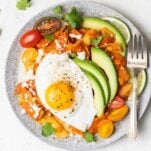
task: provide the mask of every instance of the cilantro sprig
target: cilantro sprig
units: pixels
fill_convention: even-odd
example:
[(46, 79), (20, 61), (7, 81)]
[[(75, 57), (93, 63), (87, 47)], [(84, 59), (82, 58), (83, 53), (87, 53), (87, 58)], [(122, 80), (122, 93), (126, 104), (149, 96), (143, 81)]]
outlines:
[(51, 43), (54, 39), (54, 35), (52, 34), (45, 36), (45, 39), (49, 40)]
[(50, 135), (54, 134), (56, 131), (52, 126), (50, 123), (45, 123), (42, 127), (42, 131), (41, 129), (42, 134), (44, 137), (48, 137)]
[(85, 140), (88, 142), (92, 142), (96, 140), (95, 139), (93, 135), (94, 134), (92, 134), (87, 131), (84, 133)]
[(69, 58), (73, 59), (77, 57), (77, 54), (73, 52), (69, 54)]
[(91, 43), (94, 47), (98, 48), (99, 43), (102, 41), (103, 37), (104, 36), (100, 36), (96, 38), (91, 40)]
[(70, 12), (65, 14), (64, 17), (67, 22), (74, 28), (79, 28), (81, 24), (83, 19), (81, 15), (75, 7), (73, 7)]
[(62, 14), (63, 13), (63, 9), (62, 6), (58, 6), (53, 9), (54, 14)]
[(16, 4), (16, 7), (20, 10), (25, 10), (31, 6), (31, 0), (18, 0)]

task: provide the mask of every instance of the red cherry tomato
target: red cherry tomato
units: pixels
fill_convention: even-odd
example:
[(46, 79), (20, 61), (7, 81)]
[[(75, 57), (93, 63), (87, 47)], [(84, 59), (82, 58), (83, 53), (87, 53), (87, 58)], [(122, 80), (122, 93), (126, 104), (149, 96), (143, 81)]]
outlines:
[(26, 32), (21, 36), (20, 41), (21, 46), (25, 48), (34, 47), (39, 43), (42, 38), (41, 33), (37, 30), (34, 29), (30, 30)]
[(123, 99), (117, 96), (116, 96), (112, 102), (108, 105), (108, 109), (111, 110), (121, 108), (123, 106), (124, 106), (125, 103)]

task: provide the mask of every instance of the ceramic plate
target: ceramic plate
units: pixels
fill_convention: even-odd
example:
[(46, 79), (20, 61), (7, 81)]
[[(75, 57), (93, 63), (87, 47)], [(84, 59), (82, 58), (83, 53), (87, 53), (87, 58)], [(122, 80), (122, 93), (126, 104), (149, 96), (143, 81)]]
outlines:
[[(41, 12), (29, 21), (21, 30), (18, 35), (15, 39), (11, 46), (7, 61), (6, 70), (6, 87), (10, 102), (14, 111), (25, 127), (30, 131), (36, 136), (40, 138), (42, 140), (51, 145), (70, 150), (80, 150), (80, 151), (84, 150), (88, 150), (98, 148), (109, 144), (117, 140), (126, 134), (128, 129), (128, 117), (121, 121), (116, 124), (116, 132), (108, 139), (100, 139), (96, 142), (88, 143), (84, 140), (82, 140), (78, 137), (71, 137), (67, 139), (61, 140), (56, 139), (52, 137), (50, 137), (46, 138), (41, 136), (41, 133), (40, 126), (34, 123), (34, 121), (29, 118), (25, 115), (21, 115), (21, 109), (18, 102), (17, 98), (13, 94), (15, 86), (17, 82), (18, 74), (18, 67), (19, 59), (22, 49), (20, 46), (18, 41), (21, 34), (25, 32), (28, 29), (32, 28), (32, 27), (36, 20), (43, 17), (44, 16), (50, 16), (54, 13), (52, 13), (52, 8), (56, 6), (51, 6), (50, 8), (45, 10)], [(95, 17), (104, 16), (112, 16), (120, 18), (122, 20), (127, 23), (127, 24), (130, 28), (131, 32), (139, 32), (137, 28), (125, 17), (120, 14), (114, 10), (110, 8), (99, 3), (76, 1), (70, 0), (65, 3), (61, 3), (65, 9), (69, 11), (70, 7), (74, 6), (80, 10), (85, 16), (97, 16)], [(141, 118), (149, 102), (151, 94), (150, 92), (151, 86), (151, 65), (148, 71), (148, 79), (147, 86), (143, 94), (139, 99), (140, 99), (139, 114), (139, 118)]]

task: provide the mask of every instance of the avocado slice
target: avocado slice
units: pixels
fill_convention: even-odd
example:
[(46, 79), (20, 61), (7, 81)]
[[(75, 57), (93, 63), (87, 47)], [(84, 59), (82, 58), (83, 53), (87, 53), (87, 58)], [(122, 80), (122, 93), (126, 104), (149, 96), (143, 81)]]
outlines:
[(100, 30), (101, 28), (105, 27), (112, 31), (115, 35), (116, 42), (117, 42), (121, 45), (122, 51), (122, 55), (125, 55), (126, 53), (126, 43), (124, 38), (118, 29), (108, 22), (99, 18), (91, 17), (84, 17), (82, 25), (83, 28), (88, 28), (96, 30)]
[(98, 48), (96, 48), (92, 47), (91, 49), (91, 53), (92, 61), (96, 63), (99, 67), (103, 69), (107, 76), (108, 77), (111, 93), (110, 97), (109, 102), (111, 102), (115, 96), (117, 92), (118, 86), (118, 82), (116, 70), (112, 61), (110, 57), (106, 52)]
[(99, 82), (95, 76), (89, 72), (87, 71), (85, 71), (85, 73), (88, 79), (89, 80), (94, 92), (94, 105), (97, 111), (97, 116), (101, 116), (104, 112), (105, 107), (105, 103), (104, 101), (105, 99), (103, 91), (101, 86)]
[(110, 95), (110, 91), (109, 82), (103, 70), (97, 65), (91, 61), (78, 59), (79, 58), (74, 58), (76, 59), (73, 59), (76, 64), (80, 66), (80, 68), (93, 74), (97, 79), (102, 87), (103, 91), (104, 91), (105, 99), (105, 104), (107, 104), (109, 100)]

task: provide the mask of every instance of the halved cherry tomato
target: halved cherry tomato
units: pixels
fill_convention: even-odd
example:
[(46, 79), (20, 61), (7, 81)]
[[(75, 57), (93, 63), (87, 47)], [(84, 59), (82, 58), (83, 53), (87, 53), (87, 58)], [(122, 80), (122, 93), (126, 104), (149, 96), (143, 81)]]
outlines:
[(124, 106), (118, 109), (113, 109), (115, 110), (110, 111), (107, 117), (108, 119), (114, 122), (120, 121), (121, 120), (126, 117), (127, 113), (128, 113), (129, 109), (127, 105), (124, 105)]
[(105, 139), (106, 138), (110, 137), (113, 133), (114, 129), (114, 125), (112, 121), (107, 119), (102, 120), (99, 124), (98, 129), (98, 133), (100, 137)]
[(37, 30), (34, 29), (30, 30), (26, 32), (21, 36), (20, 41), (21, 46), (25, 48), (35, 47), (40, 41), (42, 38), (41, 33)]
[(40, 19), (35, 23), (35, 24), (33, 28), (39, 30), (42, 34), (43, 36), (50, 35), (52, 33), (53, 33), (58, 30), (61, 26), (61, 21), (59, 19), (52, 17), (44, 17)]
[(27, 71), (32, 68), (33, 68), (35, 63), (36, 63), (36, 58), (38, 57), (38, 53), (36, 49), (34, 48), (29, 48), (25, 49), (25, 50), (22, 55), (22, 62)]
[(124, 106), (125, 103), (123, 99), (117, 96), (116, 96), (112, 102), (108, 105), (108, 109), (111, 110), (121, 108), (123, 106)]

